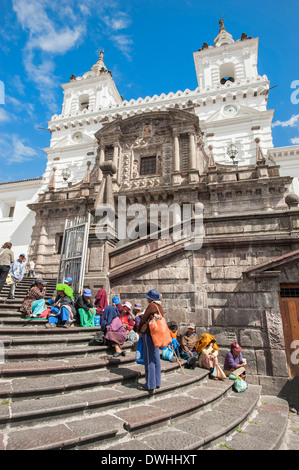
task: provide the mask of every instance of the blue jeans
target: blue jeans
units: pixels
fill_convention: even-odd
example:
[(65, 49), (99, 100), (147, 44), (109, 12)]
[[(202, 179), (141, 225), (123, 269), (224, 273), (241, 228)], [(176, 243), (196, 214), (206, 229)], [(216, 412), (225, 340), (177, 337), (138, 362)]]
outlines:
[(161, 365), (159, 348), (155, 348), (151, 336), (144, 334), (143, 337), (143, 354), (145, 369), (145, 376), (146, 380), (145, 387), (150, 390), (154, 389), (161, 386)]
[(191, 356), (191, 354), (187, 352), (185, 352), (181, 350), (180, 354), (182, 359), (183, 359), (187, 360), (187, 364), (189, 364), (190, 360), (194, 357), (198, 360), (199, 357), (196, 351), (192, 351), (193, 356)]
[[(60, 314), (56, 316), (49, 316), (48, 322), (51, 323), (57, 324), (58, 322), (60, 318), (62, 322), (68, 322), (69, 320), (69, 313), (67, 308), (66, 307), (62, 307), (60, 311)], [(57, 314), (59, 312), (59, 308), (57, 307), (52, 307), (51, 310), (52, 312)]]

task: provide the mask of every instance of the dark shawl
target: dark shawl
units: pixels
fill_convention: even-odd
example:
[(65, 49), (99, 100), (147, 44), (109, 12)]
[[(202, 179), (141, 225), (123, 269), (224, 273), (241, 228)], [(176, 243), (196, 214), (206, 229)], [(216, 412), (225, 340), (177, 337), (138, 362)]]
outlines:
[(101, 329), (105, 334), (106, 332), (106, 327), (111, 324), (112, 320), (117, 317), (120, 317), (120, 313), (118, 311), (116, 307), (107, 305), (104, 310), (101, 323)]

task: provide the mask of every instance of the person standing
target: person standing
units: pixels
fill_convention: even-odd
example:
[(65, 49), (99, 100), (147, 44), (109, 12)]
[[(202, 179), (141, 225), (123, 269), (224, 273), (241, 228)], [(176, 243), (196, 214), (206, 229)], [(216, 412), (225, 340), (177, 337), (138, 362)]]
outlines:
[(9, 242), (4, 243), (4, 244), (0, 250), (0, 293), (2, 289), (5, 282), (10, 269), (11, 264), (14, 263), (14, 255), (11, 249), (13, 245)]
[(153, 393), (155, 389), (160, 388), (161, 384), (161, 365), (159, 348), (155, 348), (151, 335), (149, 325), (150, 320), (153, 318), (154, 314), (158, 314), (164, 317), (164, 312), (162, 306), (161, 307), (160, 295), (158, 291), (152, 288), (145, 296), (148, 301), (148, 305), (140, 321), (138, 331), (141, 338), (142, 335), (143, 341), (143, 354), (145, 366), (145, 375), (146, 381), (144, 385), (140, 385), (138, 389), (148, 391), (149, 393)]
[(12, 284), (10, 285), (10, 289), (8, 297), (8, 299), (14, 299), (15, 297), (15, 293), (16, 285), (20, 283), (23, 279), (25, 272), (25, 263), (26, 259), (25, 254), (20, 254), (18, 259), (12, 264), (9, 273), (11, 274)]
[(34, 257), (30, 262), (29, 264), (29, 268), (28, 277), (35, 277), (35, 272), (36, 260)]

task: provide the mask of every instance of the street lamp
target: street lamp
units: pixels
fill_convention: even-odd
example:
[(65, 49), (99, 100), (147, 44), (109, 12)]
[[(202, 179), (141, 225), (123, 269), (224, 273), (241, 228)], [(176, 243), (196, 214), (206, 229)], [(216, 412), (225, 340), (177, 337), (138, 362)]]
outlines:
[(233, 164), (237, 165), (238, 163), (238, 161), (235, 161), (235, 159), (238, 153), (238, 148), (233, 144), (232, 144), (228, 147), (227, 151), (227, 155), (232, 159), (233, 163)]

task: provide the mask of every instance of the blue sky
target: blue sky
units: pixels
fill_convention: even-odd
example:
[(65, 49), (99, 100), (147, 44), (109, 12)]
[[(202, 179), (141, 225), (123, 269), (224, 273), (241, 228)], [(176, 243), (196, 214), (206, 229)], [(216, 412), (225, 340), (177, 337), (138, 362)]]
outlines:
[(218, 33), (218, 21), (224, 15), (225, 27), (237, 40), (244, 31), (248, 36), (259, 37), (259, 74), (269, 76), (270, 86), (279, 85), (269, 92), (268, 109), (275, 109), (273, 132), (274, 146), (284, 146), (299, 143), (299, 118), (298, 13), (298, 0), (276, 1), (263, 0), (246, 2), (234, 1), (166, 0), (80, 0), (0, 0), (2, 16), (0, 27), (0, 79), (5, 85), (5, 103), (0, 104), (0, 182), (39, 177), (43, 174), (46, 164), (46, 156), (42, 149), (50, 145), (50, 133), (37, 127), (45, 127), (53, 114), (61, 112), (62, 100), (62, 89), (59, 85), (68, 81), (72, 73), (80, 77), (97, 61), (99, 49), (105, 49), (105, 65), (111, 70), (120, 94), (127, 100), (185, 89), (194, 90), (197, 86), (193, 57), (193, 53), (206, 41), (210, 46)]

